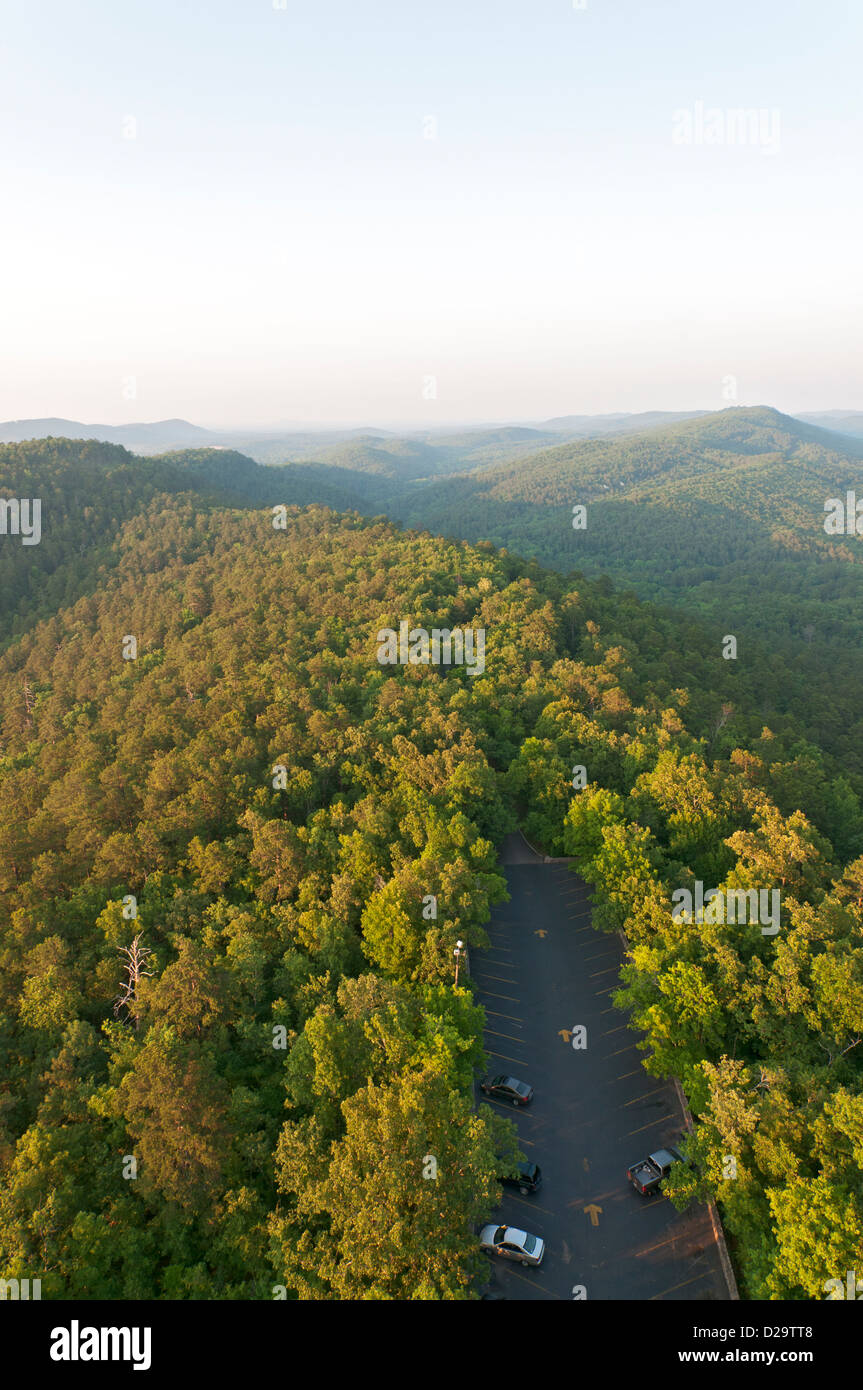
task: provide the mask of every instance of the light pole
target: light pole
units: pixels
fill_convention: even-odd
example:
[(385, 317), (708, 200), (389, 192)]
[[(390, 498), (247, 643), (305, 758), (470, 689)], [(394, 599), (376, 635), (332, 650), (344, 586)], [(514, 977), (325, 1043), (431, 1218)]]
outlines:
[(458, 981), (460, 958), (464, 948), (464, 944), (462, 940), (458, 940), (454, 949), (454, 954), (456, 963), (455, 968), (455, 986), (458, 987)]

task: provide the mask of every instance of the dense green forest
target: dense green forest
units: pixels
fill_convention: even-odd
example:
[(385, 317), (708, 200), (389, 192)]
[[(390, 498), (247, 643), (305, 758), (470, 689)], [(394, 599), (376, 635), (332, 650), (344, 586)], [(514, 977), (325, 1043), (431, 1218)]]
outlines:
[[(769, 725), (757, 676), (722, 659), (709, 631), (598, 580), (553, 572), (494, 548), (405, 531), (386, 519), (291, 504), (282, 530), (271, 514), (292, 478), (218, 452), (139, 461), (110, 446), (52, 441), (5, 449), (4, 491), (43, 497), (43, 544), (29, 550), (4, 537), (6, 637), (0, 670), (0, 1256), (5, 1277), (41, 1276), (44, 1297), (166, 1298), (457, 1299), (477, 1297), (482, 1265), (473, 1231), (500, 1199), (496, 1175), (516, 1154), (513, 1127), (472, 1100), (484, 1022), (469, 977), (452, 982), (452, 943), (482, 947), (491, 906), (506, 894), (495, 848), (515, 825), (560, 853), (593, 885), (597, 925), (626, 932), (630, 949), (619, 999), (643, 1033), (646, 1070), (681, 1078), (698, 1124), (675, 1200), (718, 1196), (745, 1297), (806, 1299), (863, 1257), (863, 815), (852, 777), (811, 739), (793, 707)], [(378, 664), (376, 633), (405, 619), (427, 628), (475, 625), (486, 629), (486, 670)], [(780, 933), (672, 920), (671, 892), (699, 880), (739, 888), (782, 888)], [(428, 1153), (449, 1181), (423, 1179)], [(573, 791), (573, 765), (587, 767), (588, 787)]]
[(365, 482), (362, 494), (352, 487), (352, 475), (338, 469), (295, 467), (277, 474), (230, 450), (192, 449), (145, 458), (137, 457), (118, 445), (51, 437), (0, 446), (0, 496), (40, 499), (43, 531), (39, 545), (26, 546), (11, 538), (0, 537), (0, 648), (12, 635), (25, 631), (34, 619), (50, 615), (58, 607), (93, 589), (118, 562), (121, 554), (117, 541), (122, 525), (157, 495), (192, 491), (206, 501), (240, 505), (319, 502), (340, 509), (369, 508), (372, 484)]
[[(718, 681), (727, 700), (760, 711), (772, 725), (790, 716), (813, 743), (833, 754), (863, 794), (863, 726), (858, 695), (863, 678), (860, 619), (863, 608), (863, 549), (859, 535), (825, 535), (825, 501), (854, 489), (863, 500), (863, 441), (831, 433), (769, 409), (737, 408), (636, 435), (584, 441), (540, 451), (524, 461), (428, 484), (391, 496), (385, 509), (407, 524), (473, 540), (483, 538), (568, 573), (578, 571), (633, 586), (639, 595), (692, 617), (719, 647), (726, 633), (738, 638), (738, 658)], [(573, 506), (586, 507), (586, 526), (573, 529)], [(704, 672), (693, 670), (693, 683), (701, 686)]]

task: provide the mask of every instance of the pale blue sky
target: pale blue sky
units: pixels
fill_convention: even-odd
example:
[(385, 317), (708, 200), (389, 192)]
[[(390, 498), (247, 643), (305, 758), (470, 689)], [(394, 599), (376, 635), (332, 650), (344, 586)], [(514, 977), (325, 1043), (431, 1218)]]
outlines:
[[(108, 422), (182, 415), (205, 424), (390, 423), (539, 418), (573, 412), (723, 406), (732, 376), (740, 403), (768, 402), (789, 410), (863, 406), (861, 367), (861, 7), (848, 1), (732, 0), (722, 3), (591, 0), (583, 11), (564, 0), (298, 4), (275, 9), (271, 0), (123, 3), (6, 0), (0, 34), (0, 184), (4, 193), (0, 271), (0, 419), (55, 414)], [(719, 111), (720, 138), (734, 107), (765, 111), (762, 145), (675, 143), (675, 113), (697, 109)]]

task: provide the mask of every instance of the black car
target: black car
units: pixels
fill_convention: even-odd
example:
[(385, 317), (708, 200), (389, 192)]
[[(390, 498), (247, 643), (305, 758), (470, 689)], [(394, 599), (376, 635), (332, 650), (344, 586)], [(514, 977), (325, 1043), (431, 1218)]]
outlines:
[(481, 1089), (485, 1095), (489, 1095), (517, 1106), (524, 1105), (530, 1101), (533, 1095), (532, 1087), (510, 1076), (502, 1074), (485, 1078), (480, 1084)]
[(501, 1176), (499, 1181), (505, 1186), (519, 1190), (523, 1196), (537, 1191), (541, 1184), (541, 1168), (534, 1163), (526, 1162), (518, 1164), (516, 1172), (512, 1174)]

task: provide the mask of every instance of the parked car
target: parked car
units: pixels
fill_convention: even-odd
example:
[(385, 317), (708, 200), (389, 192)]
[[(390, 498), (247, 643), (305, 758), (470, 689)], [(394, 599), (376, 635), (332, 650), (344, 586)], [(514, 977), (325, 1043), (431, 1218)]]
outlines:
[(482, 1250), (489, 1254), (496, 1254), (504, 1258), (518, 1261), (525, 1266), (540, 1266), (545, 1250), (545, 1243), (542, 1238), (513, 1227), (491, 1224), (483, 1227), (479, 1237)]
[(518, 1163), (515, 1173), (501, 1175), (499, 1181), (505, 1186), (519, 1190), (522, 1195), (535, 1193), (541, 1185), (541, 1169), (537, 1164), (529, 1162)]
[(533, 1095), (533, 1088), (518, 1079), (502, 1074), (491, 1077), (487, 1077), (480, 1083), (480, 1087), (484, 1094), (509, 1102), (516, 1106), (525, 1105), (530, 1101)]
[(683, 1156), (676, 1148), (670, 1146), (653, 1153), (646, 1159), (627, 1170), (627, 1179), (642, 1196), (648, 1196), (659, 1192), (662, 1180), (667, 1177), (673, 1164), (684, 1161)]

